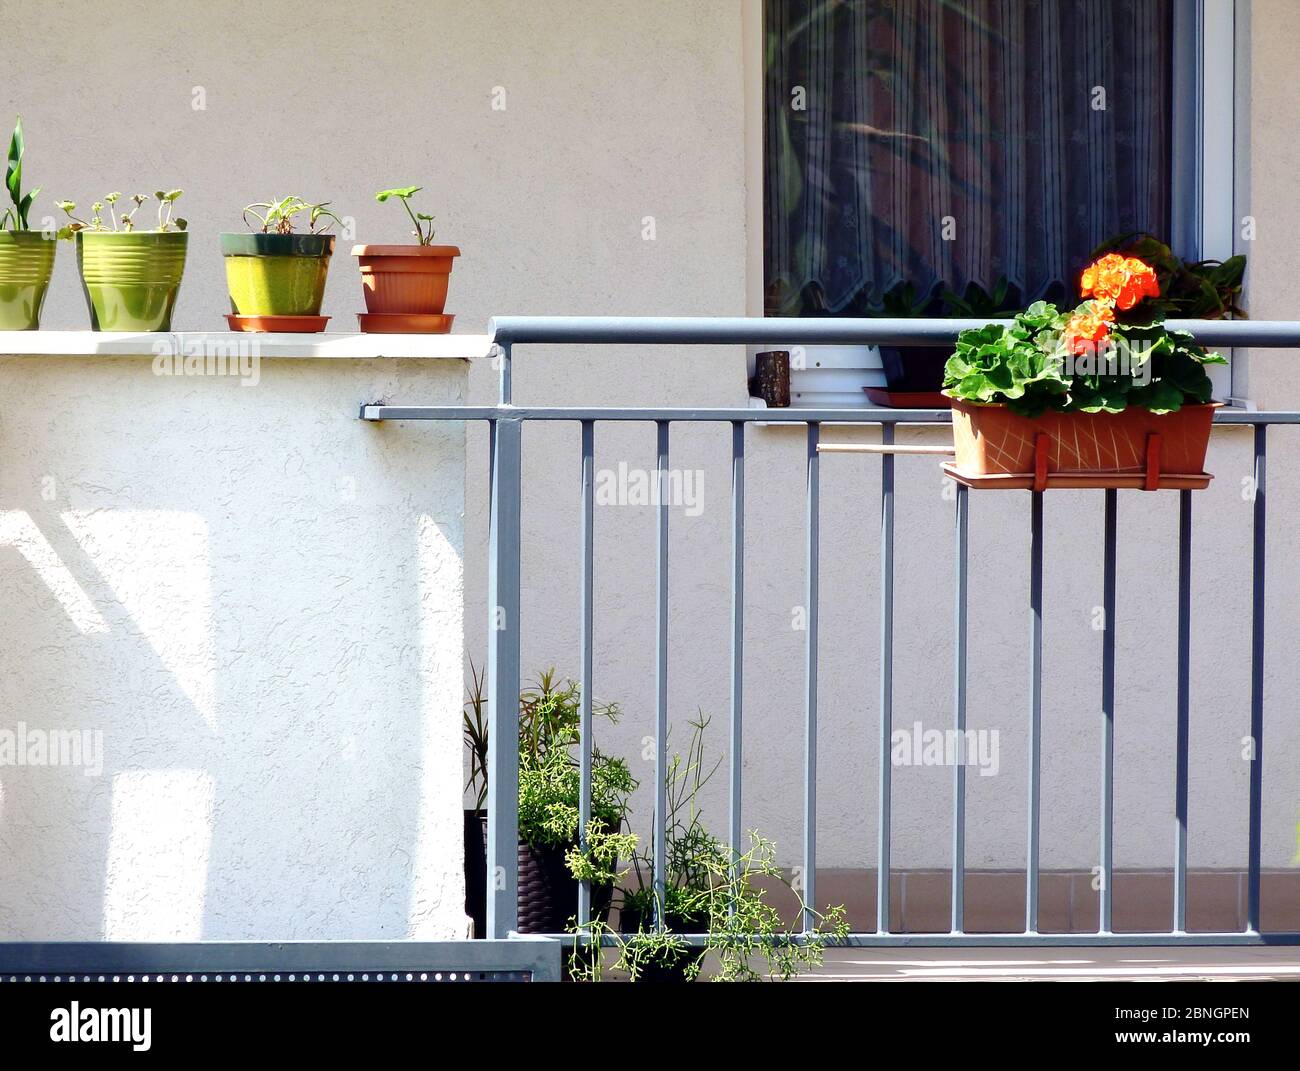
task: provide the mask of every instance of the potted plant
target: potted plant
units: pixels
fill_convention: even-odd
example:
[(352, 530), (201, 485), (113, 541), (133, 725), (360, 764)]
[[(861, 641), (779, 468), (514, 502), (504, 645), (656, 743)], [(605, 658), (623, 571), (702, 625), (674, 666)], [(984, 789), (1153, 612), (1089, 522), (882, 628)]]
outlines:
[[(868, 316), (904, 319), (924, 317), (965, 318), (992, 318), (1014, 311), (1020, 304), (1019, 293), (1005, 277), (1000, 277), (988, 291), (972, 280), (961, 294), (942, 284), (919, 296), (912, 282), (901, 283), (883, 295), (880, 302), (867, 309)], [(880, 352), (886, 387), (864, 387), (873, 404), (890, 407), (947, 408), (948, 400), (941, 392), (946, 362), (952, 351), (949, 345), (929, 346), (880, 346)]]
[(962, 332), (946, 368), (945, 392), (952, 400), (956, 461), (947, 470), (963, 482), (982, 487), (1135, 487), (1145, 489), (1206, 487), (1210, 478), (1203, 470), (1213, 412), (1212, 385), (1205, 368), (1225, 359), (1200, 347), (1190, 333), (1168, 330), (1155, 300), (1161, 297), (1155, 270), (1138, 258), (1110, 253), (1087, 267), (1080, 282), (1084, 302), (1066, 313), (1045, 302), (1035, 302), (1009, 325), (995, 324)]
[[(296, 196), (247, 205), (242, 212), (245, 223), (258, 229), (237, 233), (220, 234), (232, 312), (226, 317), (232, 329), (248, 331), (323, 332), (329, 317), (319, 315), (335, 238), (327, 229), (342, 220), (328, 208), (329, 203), (309, 203)], [(294, 231), (300, 217), (305, 217), (306, 233)]]
[[(564, 933), (577, 913), (579, 879), (592, 882), (592, 917), (607, 917), (615, 884), (622, 875), (618, 863), (635, 849), (637, 837), (622, 831), (630, 796), (637, 786), (625, 761), (593, 748), (591, 814), (583, 847), (579, 847), (579, 808), (580, 778), (579, 761), (581, 690), (576, 681), (561, 681), (552, 668), (539, 674), (535, 685), (521, 690), (519, 723), (518, 898), (518, 928), (521, 933)], [(470, 777), (467, 789), (475, 794), (480, 836), (486, 836), (486, 813), (482, 811), (488, 786), (486, 702), (481, 674), (473, 675), (465, 716), (465, 742), (470, 755)], [(615, 704), (593, 705), (593, 715), (617, 722), (621, 712)], [(469, 913), (478, 920), (476, 903)]]
[[(593, 941), (611, 937), (616, 952), (613, 969), (626, 972), (632, 981), (685, 982), (698, 978), (706, 955), (712, 951), (718, 963), (715, 979), (724, 981), (760, 980), (752, 961), (764, 960), (768, 977), (786, 978), (821, 962), (823, 947), (843, 937), (848, 929), (843, 905), (819, 915), (815, 929), (798, 941), (791, 941), (791, 923), (766, 899), (772, 886), (782, 885), (797, 901), (799, 920), (806, 905), (776, 863), (775, 844), (751, 832), (749, 849), (740, 853), (709, 832), (703, 821), (699, 796), (721, 762), (706, 763), (703, 744), (708, 718), (692, 721), (692, 737), (686, 755), (675, 754), (665, 775), (666, 812), (665, 823), (666, 866), (662, 915), (665, 928), (658, 931), (655, 921), (656, 894), (651, 852), (633, 852), (631, 872), (636, 883), (622, 889), (617, 931), (595, 916), (587, 927), (570, 926), (575, 938), (570, 968), (576, 977), (598, 981), (603, 975), (604, 961), (587, 950)], [(703, 936), (703, 943), (687, 943), (685, 936)]]
[(25, 147), (21, 118), (18, 116), (9, 146), (6, 173), (6, 186), (11, 204), (0, 216), (0, 330), (34, 330), (39, 328), (39, 321), (53, 267), (56, 245), (53, 235), (29, 229), (29, 211), (39, 187), (25, 194), (22, 190), (22, 163)]
[(157, 203), (156, 227), (147, 230), (137, 226), (136, 215), (149, 198), (143, 194), (131, 195), (119, 213), (120, 192), (113, 192), (91, 205), (91, 218), (87, 221), (75, 215), (77, 205), (69, 200), (57, 203), (70, 220), (58, 233), (61, 238), (75, 240), (79, 269), (94, 331), (168, 332), (184, 269), (188, 240), (185, 219), (172, 215), (182, 190), (158, 191), (153, 195)]
[(1089, 260), (1095, 261), (1109, 253), (1118, 253), (1137, 258), (1154, 268), (1160, 294), (1147, 299), (1146, 306), (1168, 318), (1221, 319), (1230, 316), (1243, 318), (1247, 316), (1240, 304), (1247, 261), (1244, 255), (1233, 256), (1224, 261), (1210, 260), (1187, 262), (1175, 255), (1167, 244), (1147, 232), (1134, 232), (1111, 237), (1094, 251)]
[(395, 199), (401, 203), (413, 225), (412, 235), (417, 241), (412, 245), (355, 245), (352, 251), (359, 261), (367, 312), (358, 315), (362, 332), (375, 333), (448, 333), (455, 317), (443, 314), (454, 257), (461, 255), (458, 246), (433, 245), (434, 231), (432, 215), (412, 210), (410, 200), (423, 187), (409, 186), (381, 191), (374, 196), (380, 204)]

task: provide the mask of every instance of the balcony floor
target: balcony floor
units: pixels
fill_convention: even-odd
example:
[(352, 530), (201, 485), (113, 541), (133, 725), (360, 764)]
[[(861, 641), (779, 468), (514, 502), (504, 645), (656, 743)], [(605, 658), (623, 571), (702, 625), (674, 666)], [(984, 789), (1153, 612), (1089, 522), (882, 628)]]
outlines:
[(799, 981), (1199, 981), (1300, 981), (1300, 947), (1205, 947), (1168, 949), (1113, 948), (987, 949), (827, 949), (823, 966), (801, 977)]

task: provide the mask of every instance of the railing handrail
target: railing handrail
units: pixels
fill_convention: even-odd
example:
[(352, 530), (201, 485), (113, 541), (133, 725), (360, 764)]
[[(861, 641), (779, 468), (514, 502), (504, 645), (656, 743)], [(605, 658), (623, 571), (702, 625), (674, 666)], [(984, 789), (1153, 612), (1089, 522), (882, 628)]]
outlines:
[[(951, 423), (951, 409), (894, 409), (882, 408), (836, 409), (797, 408), (759, 409), (732, 407), (550, 407), (505, 405), (491, 406), (419, 406), (367, 403), (360, 406), (359, 419), (375, 422), (391, 420), (536, 421), (695, 422), (780, 424), (904, 424), (927, 425)], [(1238, 425), (1300, 424), (1300, 410), (1252, 410), (1221, 408), (1214, 413), (1214, 423)]]
[[(920, 318), (762, 317), (570, 316), (503, 316), (490, 319), (488, 330), (491, 340), (498, 345), (529, 344), (669, 344), (692, 345), (731, 344), (921, 345), (951, 343), (961, 331), (1010, 320)], [(1191, 332), (1202, 345), (1217, 346), (1300, 347), (1300, 321), (1272, 320), (1220, 320), (1172, 319), (1165, 322), (1170, 329)]]

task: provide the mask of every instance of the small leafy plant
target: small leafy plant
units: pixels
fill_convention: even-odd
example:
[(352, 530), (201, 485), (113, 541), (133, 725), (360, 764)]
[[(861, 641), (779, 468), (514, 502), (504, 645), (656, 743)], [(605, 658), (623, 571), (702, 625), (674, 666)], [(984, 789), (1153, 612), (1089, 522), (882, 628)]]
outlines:
[(1085, 301), (1069, 313), (1043, 301), (1035, 302), (1009, 325), (991, 324), (961, 333), (945, 369), (944, 393), (955, 399), (982, 404), (1001, 404), (1029, 418), (1047, 411), (1119, 413), (1132, 405), (1159, 414), (1177, 411), (1183, 405), (1210, 402), (1213, 388), (1205, 366), (1224, 363), (1226, 359), (1199, 346), (1190, 333), (1166, 329), (1163, 310), (1153, 301), (1161, 295), (1155, 271), (1141, 259), (1110, 253), (1091, 264), (1082, 275), (1081, 290)]
[(6, 186), (11, 204), (0, 216), (0, 229), (15, 231), (26, 231), (30, 229), (28, 219), (30, 208), (35, 197), (40, 191), (39, 187), (23, 195), (22, 190), (22, 159), (25, 152), (25, 143), (20, 115), (16, 120), (8, 151), (6, 174)]
[(306, 214), (308, 230), (311, 234), (326, 233), (333, 224), (343, 225), (343, 221), (328, 207), (331, 202), (309, 203), (294, 195), (282, 199), (250, 204), (243, 209), (243, 221), (251, 227), (250, 216), (259, 222), (261, 233), (294, 234), (296, 217)]
[[(666, 864), (662, 913), (667, 928), (659, 931), (653, 923), (658, 896), (654, 887), (653, 860), (649, 852), (632, 852), (635, 886), (622, 890), (622, 919), (636, 918), (636, 932), (620, 933), (595, 918), (586, 927), (571, 926), (575, 941), (569, 968), (574, 977), (595, 981), (603, 977), (604, 961), (589, 951), (592, 942), (608, 942), (617, 951), (613, 969), (626, 972), (632, 981), (642, 980), (651, 968), (676, 969), (688, 981), (699, 977), (705, 952), (713, 952), (718, 964), (716, 981), (758, 981), (762, 977), (752, 964), (757, 958), (765, 963), (767, 977), (786, 979), (821, 962), (824, 948), (847, 935), (848, 927), (842, 905), (820, 916), (810, 933), (797, 933), (767, 898), (769, 889), (779, 885), (788, 891), (798, 903), (798, 919), (804, 918), (805, 902), (776, 863), (776, 845), (751, 831), (749, 848), (741, 854), (709, 832), (704, 824), (698, 795), (720, 766), (720, 760), (706, 763), (703, 742), (708, 719), (703, 716), (692, 722), (692, 736), (686, 755), (674, 755), (664, 778), (667, 807), (665, 822)], [(690, 947), (682, 932), (705, 934), (703, 946)]]
[[(135, 216), (141, 207), (149, 198), (143, 194), (134, 194), (128, 200), (129, 207), (119, 212), (116, 206), (123, 196), (120, 192), (113, 192), (91, 205), (91, 219), (87, 221), (75, 215), (77, 207), (73, 201), (61, 201), (56, 204), (69, 218), (69, 223), (59, 230), (58, 237), (67, 240), (80, 231), (113, 232), (131, 232), (136, 230)], [(157, 226), (151, 229), (157, 232), (185, 231), (188, 223), (184, 218), (173, 216), (175, 202), (182, 196), (183, 190), (155, 191), (154, 198), (157, 202)]]
[(421, 247), (431, 245), (435, 233), (433, 225), (434, 216), (426, 213), (412, 211), (410, 199), (424, 188), (416, 186), (408, 186), (380, 191), (375, 196), (376, 201), (384, 203), (394, 198), (400, 200), (414, 226), (412, 233)]
[[(566, 848), (566, 862), (576, 878), (606, 885), (620, 879), (619, 860), (629, 857), (637, 844), (636, 835), (620, 831), (628, 813), (628, 799), (638, 786), (625, 761), (593, 747), (591, 817), (586, 830), (585, 848), (579, 847), (581, 777), (577, 749), (580, 742), (581, 687), (574, 681), (559, 679), (552, 668), (539, 674), (535, 685), (521, 690), (519, 726), (519, 799), (518, 822), (520, 838), (533, 846), (554, 845)], [(464, 741), (470, 756), (470, 774), (467, 790), (474, 793), (479, 808), (486, 801), (488, 730), (484, 676), (471, 666), (471, 683), (464, 713)], [(616, 723), (621, 713), (616, 704), (593, 704), (593, 715)]]

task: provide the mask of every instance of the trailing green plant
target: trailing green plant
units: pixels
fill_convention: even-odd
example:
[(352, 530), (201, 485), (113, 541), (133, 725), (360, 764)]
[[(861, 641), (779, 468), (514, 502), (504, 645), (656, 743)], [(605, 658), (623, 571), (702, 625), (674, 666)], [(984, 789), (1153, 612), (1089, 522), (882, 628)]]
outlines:
[[(687, 980), (698, 978), (704, 959), (672, 925), (705, 934), (703, 950), (715, 954), (718, 966), (715, 981), (748, 981), (762, 978), (752, 962), (763, 960), (767, 977), (786, 979), (821, 962), (824, 948), (845, 936), (848, 929), (842, 905), (818, 916), (810, 932), (793, 932), (792, 925), (768, 899), (769, 892), (779, 884), (793, 896), (798, 906), (795, 925), (805, 917), (806, 905), (776, 862), (776, 845), (751, 831), (749, 848), (741, 854), (708, 831), (703, 821), (699, 795), (719, 768), (722, 759), (706, 762), (703, 739), (710, 719), (702, 715), (691, 722), (692, 736), (685, 755), (675, 753), (665, 774), (665, 876), (662, 900), (655, 889), (653, 856), (648, 852), (631, 852), (634, 885), (622, 890), (621, 912), (624, 918), (634, 915), (640, 920), (635, 933), (618, 933), (601, 920), (570, 928), (575, 936), (569, 970), (576, 977), (594, 981), (603, 977), (603, 957), (590, 954), (591, 943), (606, 941), (616, 950), (613, 967), (638, 982), (650, 966), (679, 968)], [(653, 922), (659, 904), (666, 928), (659, 930)]]
[[(584, 839), (579, 837), (581, 780), (578, 750), (581, 740), (581, 686), (575, 682), (558, 678), (553, 668), (540, 673), (535, 684), (520, 691), (518, 836), (532, 846), (554, 845), (568, 849), (565, 858), (574, 876), (604, 885), (622, 877), (617, 861), (630, 856), (638, 841), (635, 835), (621, 830), (628, 813), (628, 799), (638, 786), (625, 761), (592, 747), (591, 816)], [(471, 668), (471, 681), (463, 718), (464, 742), (470, 758), (470, 774), (466, 789), (475, 795), (479, 808), (485, 803), (489, 777), (487, 761), (489, 735), (484, 675)], [(616, 723), (622, 713), (616, 703), (593, 704), (592, 715)]]
[(0, 230), (30, 231), (28, 215), (35, 197), (40, 191), (39, 186), (24, 195), (22, 191), (22, 160), (25, 153), (25, 143), (20, 115), (16, 121), (9, 146), (6, 171), (6, 186), (11, 204), (0, 216)]
[(424, 188), (416, 186), (409, 186), (379, 191), (375, 196), (376, 201), (384, 203), (393, 198), (400, 200), (414, 226), (412, 233), (421, 247), (431, 245), (435, 233), (433, 225), (434, 215), (413, 211), (410, 204), (410, 198)]
[(342, 220), (329, 208), (330, 202), (310, 203), (295, 195), (275, 200), (250, 204), (243, 209), (243, 221), (251, 227), (250, 216), (259, 222), (261, 233), (290, 234), (295, 233), (296, 218), (306, 213), (308, 232), (312, 234), (326, 233), (333, 224), (344, 225)]
[(1245, 318), (1247, 314), (1240, 306), (1247, 260), (1244, 255), (1236, 255), (1222, 261), (1212, 259), (1188, 262), (1175, 255), (1169, 245), (1147, 232), (1132, 232), (1110, 237), (1093, 251), (1090, 261), (1113, 252), (1137, 258), (1150, 265), (1156, 273), (1161, 296), (1151, 301), (1152, 307), (1168, 318), (1205, 319), (1221, 319), (1229, 316)]
[[(149, 198), (143, 194), (135, 194), (128, 198), (129, 207), (119, 212), (116, 206), (123, 196), (120, 192), (111, 192), (91, 205), (91, 217), (88, 222), (75, 215), (77, 205), (71, 201), (61, 201), (56, 204), (69, 218), (69, 222), (58, 231), (58, 238), (69, 239), (81, 231), (108, 232), (130, 232), (138, 230), (134, 217)], [(156, 232), (185, 231), (188, 223), (183, 217), (173, 217), (175, 202), (184, 194), (181, 189), (155, 192), (153, 196), (157, 203), (157, 222), (155, 228), (145, 228)]]
[(1153, 269), (1139, 258), (1109, 254), (1090, 265), (1083, 275), (1082, 293), (1087, 299), (1068, 314), (1045, 302), (1036, 302), (1007, 325), (994, 323), (962, 332), (946, 365), (944, 387), (950, 397), (972, 403), (1001, 404), (1029, 418), (1047, 411), (1119, 413), (1131, 406), (1159, 414), (1177, 411), (1185, 404), (1209, 403), (1213, 389), (1205, 366), (1225, 363), (1224, 357), (1201, 348), (1190, 333), (1167, 329), (1158, 303), (1159, 289)]

